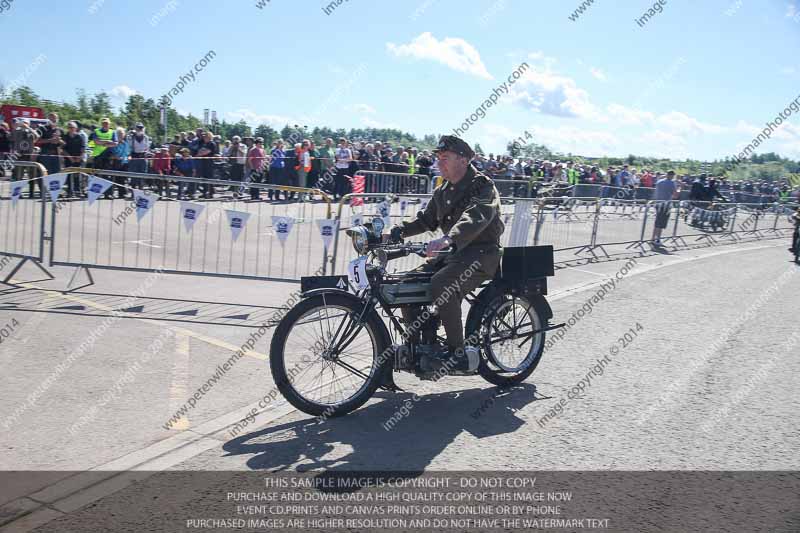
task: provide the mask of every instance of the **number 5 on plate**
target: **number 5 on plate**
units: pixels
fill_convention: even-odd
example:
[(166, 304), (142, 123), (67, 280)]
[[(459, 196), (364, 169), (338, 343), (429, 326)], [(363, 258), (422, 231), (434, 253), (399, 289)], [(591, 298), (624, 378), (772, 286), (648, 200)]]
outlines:
[(366, 257), (359, 257), (350, 262), (348, 266), (348, 277), (351, 284), (360, 290), (368, 287), (369, 285), (366, 272)]

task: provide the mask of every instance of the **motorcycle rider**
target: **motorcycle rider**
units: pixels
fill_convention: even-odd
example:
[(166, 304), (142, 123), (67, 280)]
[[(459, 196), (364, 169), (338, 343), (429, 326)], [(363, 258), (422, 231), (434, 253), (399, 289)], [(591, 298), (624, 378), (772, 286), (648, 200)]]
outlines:
[[(498, 267), (501, 255), (500, 238), (505, 228), (500, 216), (499, 194), (492, 181), (470, 163), (475, 154), (466, 142), (455, 136), (442, 136), (436, 150), (443, 182), (433, 191), (433, 197), (424, 210), (417, 213), (417, 219), (392, 228), (390, 235), (393, 241), (441, 228), (444, 236), (429, 242), (427, 249), (427, 257), (437, 257), (438, 252), (451, 247), (453, 252), (425, 267), (438, 269), (432, 277), (431, 286), (433, 301), (437, 302), (438, 310), (447, 338), (447, 347), (441, 347), (438, 359), (451, 361), (453, 373), (473, 373), (478, 367), (478, 355), (471, 350), (465, 352), (461, 308), (463, 296), (478, 287), (483, 281), (492, 279)], [(411, 324), (421, 311), (420, 309), (403, 309), (404, 323)]]
[(788, 250), (792, 253), (795, 253), (795, 243), (797, 243), (798, 235), (800, 235), (800, 207), (798, 207), (795, 212), (792, 216), (795, 225), (792, 237), (791, 246)]

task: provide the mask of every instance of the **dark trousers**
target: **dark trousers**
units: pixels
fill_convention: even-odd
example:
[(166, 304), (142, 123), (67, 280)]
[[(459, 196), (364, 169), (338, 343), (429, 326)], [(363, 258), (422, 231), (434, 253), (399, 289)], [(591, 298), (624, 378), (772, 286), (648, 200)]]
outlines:
[[(483, 282), (492, 279), (500, 261), (499, 248), (491, 245), (474, 245), (466, 248), (455, 257), (449, 259), (431, 278), (431, 292), (447, 337), (447, 344), (452, 348), (464, 347), (464, 336), (461, 309), (461, 303), (465, 295), (479, 287)], [(422, 310), (418, 308), (403, 308), (402, 312), (406, 325), (412, 324)], [(476, 340), (471, 340), (474, 345)]]
[[(264, 180), (264, 173), (262, 172), (253, 170), (251, 172), (249, 181), (252, 183), (262, 183)], [(256, 200), (260, 200), (260, 188), (254, 187), (250, 187), (249, 191), (251, 199)], [(272, 193), (271, 189), (269, 192), (270, 198), (271, 198)]]
[(348, 169), (341, 168), (337, 168), (335, 180), (334, 185), (334, 196), (338, 198), (347, 194), (350, 192), (351, 188), (350, 180), (347, 178)]

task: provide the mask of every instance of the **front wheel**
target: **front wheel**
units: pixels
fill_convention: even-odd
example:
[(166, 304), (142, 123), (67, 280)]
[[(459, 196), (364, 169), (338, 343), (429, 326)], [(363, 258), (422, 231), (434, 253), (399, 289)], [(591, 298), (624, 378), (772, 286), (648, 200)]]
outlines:
[(272, 375), (280, 392), (296, 408), (310, 415), (332, 417), (343, 415), (356, 409), (368, 401), (380, 384), (387, 365), (391, 366), (392, 358), (384, 355), (390, 345), (385, 327), (374, 309), (362, 314), (363, 302), (346, 294), (324, 293), (301, 301), (284, 316), (275, 330), (270, 347), (270, 362)]
[(535, 369), (542, 357), (545, 341), (545, 333), (543, 329), (547, 327), (548, 316), (546, 312), (547, 305), (542, 296), (525, 297), (512, 295), (506, 292), (497, 292), (483, 302), (480, 309), (469, 317), (466, 327), (467, 339), (478, 339), (482, 355), (478, 370), (481, 376), (491, 383), (500, 386), (510, 386), (524, 381)]

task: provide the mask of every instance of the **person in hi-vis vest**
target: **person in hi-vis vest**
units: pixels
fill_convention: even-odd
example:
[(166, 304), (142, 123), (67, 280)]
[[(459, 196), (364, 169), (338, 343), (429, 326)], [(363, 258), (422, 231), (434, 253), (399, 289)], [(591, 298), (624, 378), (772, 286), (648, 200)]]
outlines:
[(101, 121), (101, 128), (95, 128), (92, 132), (89, 138), (90, 145), (92, 149), (93, 165), (94, 168), (107, 169), (110, 162), (106, 150), (117, 145), (117, 140), (116, 131), (110, 127), (110, 120), (104, 117)]

